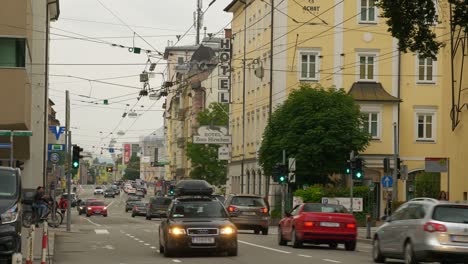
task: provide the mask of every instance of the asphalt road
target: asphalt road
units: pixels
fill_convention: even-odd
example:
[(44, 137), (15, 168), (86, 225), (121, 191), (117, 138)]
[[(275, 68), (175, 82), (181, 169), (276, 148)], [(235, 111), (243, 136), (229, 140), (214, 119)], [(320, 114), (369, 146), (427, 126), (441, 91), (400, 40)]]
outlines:
[[(279, 264), (292, 263), (299, 264), (322, 263), (326, 264), (341, 263), (373, 263), (371, 259), (371, 245), (365, 244), (358, 244), (356, 252), (345, 251), (341, 245), (337, 250), (330, 249), (326, 246), (306, 246), (297, 250), (289, 246), (278, 246), (276, 240), (276, 230), (272, 230), (268, 236), (256, 235), (249, 231), (241, 231), (238, 237), (239, 247), (239, 255), (235, 257), (229, 257), (217, 255), (190, 255), (173, 258), (166, 258), (158, 253), (158, 233), (159, 219), (147, 220), (143, 217), (132, 218), (130, 212), (125, 213), (124, 206), (127, 195), (123, 193), (118, 197), (105, 199), (109, 205), (109, 217), (95, 216), (88, 218), (84, 216), (78, 216), (76, 209), (73, 210), (72, 227), (72, 233), (56, 233), (54, 262), (70, 264), (103, 263), (133, 264), (156, 263), (191, 263), (195, 264), (242, 263), (260, 263)], [(80, 196), (82, 198), (92, 197), (92, 187), (86, 186)]]

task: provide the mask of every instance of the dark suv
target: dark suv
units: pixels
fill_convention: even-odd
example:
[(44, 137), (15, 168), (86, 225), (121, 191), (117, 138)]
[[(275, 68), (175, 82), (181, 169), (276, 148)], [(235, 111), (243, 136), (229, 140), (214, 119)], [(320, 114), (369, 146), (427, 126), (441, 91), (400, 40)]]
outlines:
[(149, 201), (148, 206), (146, 212), (146, 220), (150, 220), (154, 217), (163, 218), (161, 217), (166, 217), (167, 213), (167, 210), (172, 200), (171, 198), (165, 197), (151, 197)]
[(251, 195), (246, 194), (238, 195), (230, 194), (225, 203), (225, 205), (229, 213), (232, 218), (232, 221), (239, 229), (254, 230), (255, 234), (259, 234), (260, 230), (264, 236), (268, 234), (269, 219), (270, 219), (268, 206), (266, 204), (264, 200), (261, 196)]
[(11, 263), (14, 254), (21, 252), (21, 219), (20, 215), (21, 213), (20, 209), (21, 191), (20, 173), (19, 169), (16, 169), (8, 167), (0, 167), (0, 243), (0, 261), (6, 258), (7, 263)]
[(227, 252), (228, 256), (237, 256), (238, 252), (237, 235), (237, 229), (231, 222), (228, 213), (220, 201), (211, 196), (212, 189), (206, 181), (192, 180), (182, 180), (176, 187), (176, 197), (172, 202), (169, 208), (167, 218), (162, 220), (159, 229), (159, 251), (167, 257), (182, 253), (186, 251), (203, 252)]

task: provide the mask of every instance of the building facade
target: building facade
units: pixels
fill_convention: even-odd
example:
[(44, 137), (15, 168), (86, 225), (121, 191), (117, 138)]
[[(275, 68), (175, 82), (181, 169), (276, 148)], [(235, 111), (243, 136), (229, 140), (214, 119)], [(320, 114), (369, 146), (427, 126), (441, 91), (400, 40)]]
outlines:
[[(233, 14), (232, 31), (233, 38), (232, 75), (232, 90), (230, 116), (230, 127), (233, 137), (232, 149), (233, 154), (229, 169), (229, 181), (228, 192), (236, 193), (275, 194), (275, 189), (269, 186), (269, 176), (264, 176), (256, 155), (262, 141), (262, 135), (270, 113), (287, 98), (288, 94), (304, 82), (314, 87), (319, 86), (341, 88), (348, 92), (360, 106), (365, 120), (363, 128), (372, 135), (371, 143), (363, 153), (358, 153), (365, 161), (364, 184), (375, 184), (381, 212), (388, 194), (395, 196), (401, 201), (413, 197), (415, 178), (421, 172), (425, 172), (425, 158), (456, 156), (455, 160), (463, 158), (462, 146), (454, 144), (455, 152), (448, 147), (449, 142), (463, 141), (467, 137), (462, 124), (454, 132), (450, 132), (450, 107), (446, 106), (447, 85), (450, 81), (450, 56), (446, 46), (441, 50), (435, 60), (410, 53), (398, 53), (397, 41), (388, 33), (384, 19), (379, 16), (380, 11), (371, 0), (331, 1), (311, 0), (287, 1), (233, 0), (224, 10)], [(391, 158), (390, 168), (394, 168), (393, 156), (395, 151), (399, 154), (401, 165), (408, 168), (409, 177), (398, 181), (389, 192), (380, 185), (385, 174), (383, 170), (383, 158)], [(449, 20), (447, 13), (441, 13), (434, 27), (438, 36), (446, 36)], [(435, 183), (440, 185), (440, 191), (447, 191), (449, 179), (447, 171), (438, 174)], [(454, 184), (454, 178), (462, 176), (462, 166), (456, 175), (451, 172), (450, 187)], [(463, 192), (457, 191), (457, 199), (461, 199)], [(460, 113), (460, 120), (466, 119), (465, 113)]]
[[(46, 158), (47, 152), (45, 148), (47, 144), (48, 116), (47, 71), (49, 32), (50, 22), (59, 18), (59, 1), (45, 0), (25, 0), (13, 1), (9, 0), (3, 2), (0, 14), (0, 83), (0, 93), (7, 96), (0, 96), (0, 110), (3, 114), (0, 118), (0, 130), (25, 130), (32, 131), (32, 137), (18, 137), (14, 139), (14, 160), (24, 162), (23, 179), (23, 188), (30, 189), (45, 184), (47, 172), (46, 167)], [(2, 148), (0, 155), (3, 165), (8, 165), (9, 151)], [(8, 142), (9, 138), (1, 137), (0, 142)]]

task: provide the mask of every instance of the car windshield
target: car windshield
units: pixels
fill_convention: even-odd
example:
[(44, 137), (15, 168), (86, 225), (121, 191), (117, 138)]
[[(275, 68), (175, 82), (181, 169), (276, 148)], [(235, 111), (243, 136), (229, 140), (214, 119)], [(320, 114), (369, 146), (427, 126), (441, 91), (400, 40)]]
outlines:
[(91, 203), (90, 201), (90, 206), (104, 206), (105, 205), (104, 202), (100, 201), (92, 201)]
[(345, 207), (341, 205), (335, 205), (327, 204), (329, 205), (317, 204), (305, 204), (303, 208), (303, 212), (313, 212), (332, 213), (347, 213), (347, 211)]
[(135, 202), (133, 203), (135, 206), (142, 207), (146, 206), (146, 203), (142, 202)]
[(169, 198), (159, 198), (151, 200), (151, 204), (156, 205), (168, 205), (170, 204), (172, 200)]
[(118, 189), (118, 186), (114, 185), (112, 185), (111, 188), (114, 189)]
[(468, 224), (468, 206), (456, 205), (442, 205), (435, 207), (433, 214), (433, 219), (438, 221), (454, 223), (461, 223)]
[(103, 188), (99, 186), (94, 189), (101, 189)]
[(0, 197), (14, 197), (17, 193), (17, 176), (15, 172), (10, 170), (0, 170), (0, 183), (1, 181), (0, 188)]
[(236, 196), (238, 197), (233, 197), (231, 204), (232, 205), (242, 206), (251, 207), (265, 207), (265, 200), (264, 202), (263, 198), (257, 197), (248, 197)]
[(182, 201), (184, 202), (179, 202), (174, 205), (171, 211), (171, 217), (176, 218), (228, 218), (227, 214), (222, 204), (218, 201)]
[(140, 201), (141, 199), (137, 197), (131, 197), (127, 199), (127, 203), (128, 202)]

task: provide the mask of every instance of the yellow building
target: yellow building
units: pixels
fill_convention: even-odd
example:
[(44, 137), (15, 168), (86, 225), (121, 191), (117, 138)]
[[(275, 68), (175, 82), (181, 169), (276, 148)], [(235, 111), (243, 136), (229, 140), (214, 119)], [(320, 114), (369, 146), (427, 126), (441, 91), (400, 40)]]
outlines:
[[(450, 116), (445, 101), (449, 73), (450, 57), (445, 49), (439, 53), (437, 61), (410, 53), (400, 54), (397, 49), (397, 41), (391, 37), (384, 20), (379, 15), (380, 11), (374, 5), (372, 0), (328, 1), (323, 0), (265, 1), (256, 0), (244, 1), (233, 0), (224, 10), (233, 14), (232, 30), (233, 37), (231, 129), (233, 137), (233, 156), (230, 164), (228, 192), (237, 193), (241, 192), (265, 195), (269, 190), (271, 196), (275, 189), (267, 189), (269, 178), (262, 175), (262, 169), (257, 162), (256, 153), (261, 144), (261, 137), (268, 118), (270, 105), (273, 109), (285, 100), (290, 92), (301, 83), (330, 87), (343, 88), (356, 99), (365, 117), (364, 129), (372, 135), (371, 143), (364, 153), (359, 153), (365, 161), (365, 184), (375, 183), (377, 196), (381, 202), (379, 210), (383, 210), (386, 194), (380, 183), (383, 176), (383, 158), (391, 158), (391, 168), (394, 167), (393, 157), (395, 148), (401, 159), (401, 165), (408, 168), (409, 177), (398, 181), (398, 200), (405, 200), (414, 196), (414, 180), (417, 173), (425, 170), (426, 157), (448, 157), (448, 139), (455, 142), (467, 134), (462, 125), (451, 137), (447, 137), (450, 130)], [(447, 17), (442, 13), (439, 17), (442, 22), (435, 25), (437, 35), (442, 36), (447, 29)], [(448, 174), (444, 172), (435, 181), (441, 189), (447, 191)], [(458, 160), (466, 147), (466, 138), (464, 147), (458, 145)], [(455, 184), (451, 173), (451, 186)], [(462, 176), (460, 167), (457, 177)], [(466, 114), (459, 117), (466, 119)]]

